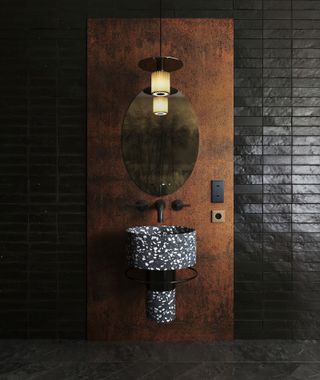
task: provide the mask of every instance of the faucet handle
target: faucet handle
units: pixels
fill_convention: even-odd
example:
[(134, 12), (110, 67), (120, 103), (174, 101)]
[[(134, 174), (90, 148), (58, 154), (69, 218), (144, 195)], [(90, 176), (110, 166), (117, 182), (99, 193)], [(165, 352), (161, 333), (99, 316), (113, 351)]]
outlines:
[(175, 200), (171, 203), (171, 205), (172, 209), (176, 211), (180, 211), (181, 210), (185, 207), (191, 207), (191, 205), (189, 204), (184, 204), (182, 200), (177, 199)]
[(149, 207), (149, 206), (147, 202), (143, 200), (140, 200), (136, 201), (134, 205), (130, 205), (130, 207), (134, 207), (137, 210), (141, 212), (145, 211), (150, 208)]

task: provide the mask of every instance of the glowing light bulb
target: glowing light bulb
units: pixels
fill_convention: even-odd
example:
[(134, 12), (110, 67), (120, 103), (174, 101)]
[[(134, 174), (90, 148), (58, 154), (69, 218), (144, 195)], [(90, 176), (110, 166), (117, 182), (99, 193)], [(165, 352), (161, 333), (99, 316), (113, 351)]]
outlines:
[(158, 116), (163, 116), (167, 115), (168, 111), (168, 97), (160, 96), (156, 96), (154, 97), (153, 98), (153, 113)]

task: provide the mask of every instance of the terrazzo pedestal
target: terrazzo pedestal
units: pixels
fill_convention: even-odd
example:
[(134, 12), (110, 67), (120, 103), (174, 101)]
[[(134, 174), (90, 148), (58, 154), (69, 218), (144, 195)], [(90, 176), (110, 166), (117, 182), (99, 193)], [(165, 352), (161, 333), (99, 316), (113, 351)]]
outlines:
[(176, 270), (191, 267), (196, 264), (196, 233), (194, 229), (185, 227), (173, 226), (141, 226), (127, 229), (128, 237), (128, 256), (129, 266), (133, 268), (145, 270), (146, 276), (147, 291), (146, 300), (146, 312), (147, 318), (158, 323), (166, 323), (174, 321), (176, 317), (176, 292), (175, 288), (176, 274)]
[(147, 318), (154, 321), (158, 323), (165, 323), (172, 322), (176, 317), (176, 293), (175, 289), (167, 291), (152, 291), (148, 290), (146, 300), (146, 312)]

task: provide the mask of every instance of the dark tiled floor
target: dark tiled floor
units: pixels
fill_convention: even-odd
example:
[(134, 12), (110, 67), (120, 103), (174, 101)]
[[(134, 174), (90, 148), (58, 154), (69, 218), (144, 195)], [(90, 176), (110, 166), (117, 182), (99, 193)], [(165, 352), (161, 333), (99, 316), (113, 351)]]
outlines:
[(79, 341), (13, 340), (0, 340), (0, 380), (55, 380), (88, 379), (92, 380), (113, 379), (125, 380), (136, 379), (152, 380), (179, 379), (256, 380), (265, 379), (316, 380), (320, 379), (320, 342), (312, 341), (235, 341), (231, 343), (212, 343), (208, 344), (192, 343), (164, 343), (132, 342), (116, 343)]

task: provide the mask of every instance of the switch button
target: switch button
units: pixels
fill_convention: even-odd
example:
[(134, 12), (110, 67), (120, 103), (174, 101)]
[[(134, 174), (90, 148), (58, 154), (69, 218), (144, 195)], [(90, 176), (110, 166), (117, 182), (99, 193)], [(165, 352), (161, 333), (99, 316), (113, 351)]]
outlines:
[(214, 203), (223, 203), (224, 201), (224, 181), (222, 180), (212, 180), (211, 183), (211, 202)]

